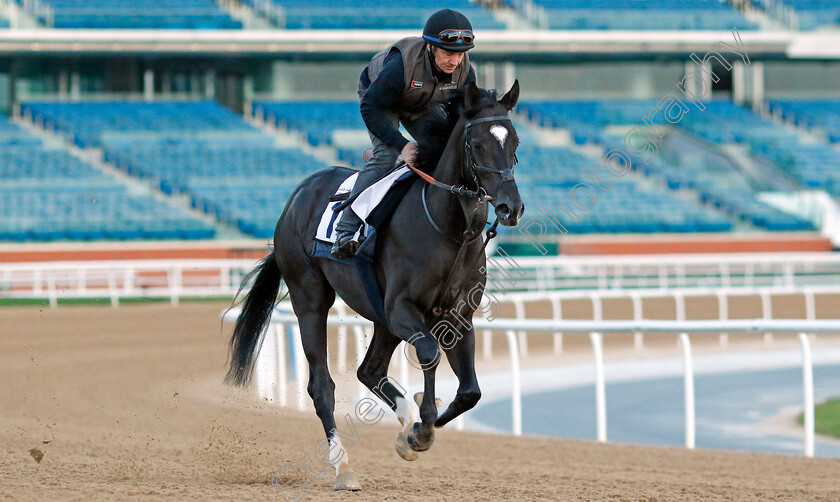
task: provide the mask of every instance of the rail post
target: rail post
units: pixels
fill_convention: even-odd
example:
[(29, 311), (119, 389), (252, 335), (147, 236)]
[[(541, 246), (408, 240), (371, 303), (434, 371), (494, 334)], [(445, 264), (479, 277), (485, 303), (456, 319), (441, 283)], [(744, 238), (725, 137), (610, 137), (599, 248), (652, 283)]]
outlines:
[[(728, 320), (728, 298), (727, 294), (722, 291), (718, 291), (716, 295), (718, 300), (719, 319), (723, 321)], [(723, 347), (728, 345), (728, 333), (722, 332), (719, 336), (719, 344)]]
[(806, 457), (813, 457), (815, 448), (814, 407), (813, 370), (810, 343), (808, 336), (804, 333), (800, 333), (798, 336), (802, 348), (803, 366), (803, 386), (804, 402), (803, 417), (805, 441), (804, 444), (804, 453)]
[(515, 436), (522, 436), (522, 414), (521, 391), (521, 380), (519, 355), (517, 338), (514, 330), (506, 330), (506, 336), (508, 344), (512, 376), (512, 392), (511, 396), (512, 404), (512, 431)]
[[(516, 318), (522, 320), (526, 319), (524, 302), (522, 298), (517, 296), (518, 297), (513, 297), (512, 302), (514, 306)], [(518, 331), (518, 338), (520, 350), (520, 354), (526, 358), (528, 355), (528, 344), (526, 331)]]
[(286, 371), (286, 357), (285, 353), (286, 335), (286, 328), (285, 324), (280, 324), (274, 329), (275, 345), (275, 365), (277, 373), (277, 377), (276, 398), (279, 405), (285, 407), (287, 404), (287, 397), (286, 388), (287, 382)]
[(684, 363), (684, 384), (685, 416), (685, 445), (687, 449), (695, 449), (695, 433), (696, 429), (695, 420), (695, 403), (694, 382), (693, 365), (690, 339), (687, 333), (681, 333), (679, 336), (680, 344), (682, 348)]
[[(630, 293), (633, 309), (633, 317), (635, 321), (639, 321), (643, 319), (643, 305), (641, 296), (637, 291), (633, 291)], [(636, 331), (634, 334), (634, 349), (638, 351), (642, 350), (644, 345), (644, 334), (640, 331)]]
[[(772, 299), (769, 292), (765, 288), (759, 291), (760, 296), (762, 305), (762, 315), (763, 319), (769, 320), (773, 318), (772, 311)], [(764, 332), (764, 342), (768, 344), (773, 342), (773, 334), (770, 332)]]
[(593, 349), (595, 372), (596, 409), (597, 439), (600, 442), (606, 442), (607, 438), (606, 408), (605, 383), (603, 353), (602, 337), (601, 333), (594, 332), (589, 334)]
[[(562, 320), (562, 302), (559, 296), (555, 295), (552, 295), (550, 300), (552, 305), (552, 318), (556, 321)], [(563, 333), (557, 330), (553, 335), (553, 346), (554, 354), (559, 356), (563, 351)]]

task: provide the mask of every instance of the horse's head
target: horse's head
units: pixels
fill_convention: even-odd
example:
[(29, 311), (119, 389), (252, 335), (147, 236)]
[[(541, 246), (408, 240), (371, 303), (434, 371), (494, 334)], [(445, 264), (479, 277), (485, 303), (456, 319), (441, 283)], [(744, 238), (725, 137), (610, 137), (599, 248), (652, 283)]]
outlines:
[(465, 175), (477, 184), (479, 192), (486, 192), (487, 197), (493, 205), (500, 224), (507, 226), (515, 226), (525, 210), (514, 177), (514, 166), (517, 161), (516, 152), (519, 140), (508, 114), (515, 106), (519, 97), (519, 85), (517, 80), (508, 92), (497, 101), (493, 99), (489, 100), (478, 88), (474, 82), (470, 83), (464, 96), (464, 113), (467, 118), (464, 134), (465, 148)]

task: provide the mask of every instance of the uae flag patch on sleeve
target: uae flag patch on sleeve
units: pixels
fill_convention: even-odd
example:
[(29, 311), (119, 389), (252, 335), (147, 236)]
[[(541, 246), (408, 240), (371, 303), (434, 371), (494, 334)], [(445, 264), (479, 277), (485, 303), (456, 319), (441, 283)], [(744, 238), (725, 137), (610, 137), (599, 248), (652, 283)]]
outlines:
[(423, 82), (422, 81), (418, 81), (414, 80), (411, 83), (411, 87), (416, 88), (420, 88), (423, 86)]

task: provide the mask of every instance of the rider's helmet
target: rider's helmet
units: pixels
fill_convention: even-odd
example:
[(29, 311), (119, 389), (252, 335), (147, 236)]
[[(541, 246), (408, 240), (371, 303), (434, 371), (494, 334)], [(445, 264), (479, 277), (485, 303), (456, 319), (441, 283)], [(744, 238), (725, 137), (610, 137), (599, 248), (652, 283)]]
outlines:
[(441, 9), (431, 15), (425, 25), (423, 32), (423, 39), (432, 46), (455, 52), (465, 52), (474, 47), (474, 37), (471, 24), (467, 18), (459, 12), (451, 9)]

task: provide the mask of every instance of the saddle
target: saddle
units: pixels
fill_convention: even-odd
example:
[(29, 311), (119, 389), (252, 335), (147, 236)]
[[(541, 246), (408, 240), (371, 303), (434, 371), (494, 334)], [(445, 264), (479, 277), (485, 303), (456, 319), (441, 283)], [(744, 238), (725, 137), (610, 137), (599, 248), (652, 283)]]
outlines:
[[(329, 201), (331, 202), (346, 201), (350, 196), (352, 192), (344, 192), (329, 196)], [(369, 163), (372, 158), (373, 158), (374, 152), (373, 148), (366, 148), (362, 153), (362, 158), (365, 164)], [(405, 162), (400, 154), (397, 158), (395, 162), (395, 168), (400, 166)]]
[[(357, 268), (365, 292), (381, 323), (385, 323), (384, 298), (374, 267), (377, 235), (377, 230), (386, 229), (392, 215), (413, 183), (415, 177), (408, 167), (402, 167), (360, 193), (354, 201), (330, 202), (324, 209), (314, 239), (311, 256), (351, 264)], [(339, 260), (331, 256), (331, 247), (335, 239), (334, 224), (341, 215), (333, 210), (340, 204), (353, 204), (354, 208), (345, 210), (355, 210), (365, 223), (361, 232), (365, 237), (359, 249), (352, 258)], [(349, 193), (354, 185), (358, 174), (354, 172), (337, 189), (336, 194), (339, 198), (345, 193)]]

